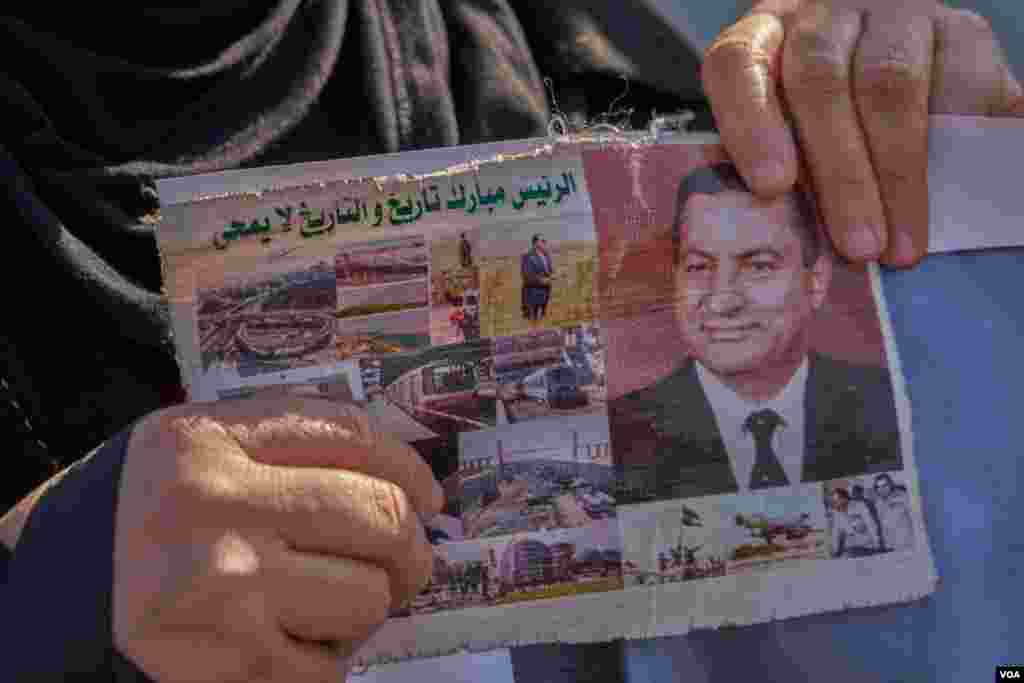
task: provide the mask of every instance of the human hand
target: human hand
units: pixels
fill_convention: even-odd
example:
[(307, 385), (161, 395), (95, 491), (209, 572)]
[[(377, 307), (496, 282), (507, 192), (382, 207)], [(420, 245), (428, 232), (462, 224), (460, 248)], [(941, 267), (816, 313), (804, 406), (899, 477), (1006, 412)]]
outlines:
[(880, 260), (887, 265), (912, 266), (926, 254), (928, 243), (927, 137), (929, 113), (990, 116), (1024, 116), (1024, 96), (989, 25), (979, 15), (926, 0), (763, 0), (741, 19), (723, 31), (706, 51), (701, 74), (724, 145), (755, 193), (768, 199), (790, 190), (798, 178), (797, 142), (831, 239), (843, 256), (855, 261)]
[(180, 406), (147, 416), (136, 428), (129, 443), (120, 490), (116, 522), (113, 597), (113, 629), (116, 648), (159, 681), (288, 681), (338, 681), (343, 675), (341, 657), (349, 655), (386, 617), (389, 609), (416, 595), (431, 574), (433, 557), (420, 520), (433, 518), (441, 509), (444, 495), (425, 462), (408, 446), (373, 429), (367, 416), (353, 406), (295, 397)]

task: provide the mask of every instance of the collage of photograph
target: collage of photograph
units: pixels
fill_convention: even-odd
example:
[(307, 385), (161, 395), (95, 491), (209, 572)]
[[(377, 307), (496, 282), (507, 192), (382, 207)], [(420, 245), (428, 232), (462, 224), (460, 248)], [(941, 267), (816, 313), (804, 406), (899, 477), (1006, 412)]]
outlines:
[[(198, 297), (197, 310), (204, 362), (240, 376), (258, 369), (270, 384), (226, 382), (219, 397), (266, 395), (314, 396), (361, 405), (377, 428), (408, 442), (431, 467), (447, 495), (443, 512), (423, 525), (436, 557), (430, 585), (393, 617), (769, 571), (802, 563), (913, 547), (914, 532), (905, 490), (899, 483), (903, 455), (881, 329), (869, 279), (832, 258), (809, 203), (798, 193), (771, 203), (754, 201), (735, 168), (722, 160), (664, 156), (650, 149), (643, 164), (628, 166), (646, 193), (624, 200), (626, 166), (593, 152), (587, 181), (595, 190), (595, 220), (461, 221), (437, 232), (343, 244), (330, 261), (291, 261)], [(644, 224), (599, 207), (602, 201), (644, 212)], [(620, 314), (622, 292), (629, 292), (628, 315)], [(319, 337), (312, 321), (330, 320)]]

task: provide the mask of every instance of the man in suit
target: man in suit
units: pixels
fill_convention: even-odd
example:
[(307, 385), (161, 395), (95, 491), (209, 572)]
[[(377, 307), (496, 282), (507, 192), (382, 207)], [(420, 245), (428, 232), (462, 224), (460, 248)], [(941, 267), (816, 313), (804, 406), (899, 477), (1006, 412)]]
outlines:
[(673, 231), (676, 324), (691, 357), (666, 378), (610, 402), (611, 439), (623, 480), (622, 502), (731, 493), (903, 468), (891, 381), (885, 368), (856, 366), (809, 350), (808, 325), (826, 297), (832, 274), (832, 261), (825, 241), (819, 236), (814, 210), (803, 195), (795, 192), (770, 201), (755, 199), (731, 163), (697, 169), (680, 181)]
[(542, 236), (538, 234), (532, 237), (532, 249), (521, 257), (521, 271), (523, 284), (522, 297), (524, 315), (530, 323), (531, 330), (538, 327), (546, 314), (546, 309), (550, 296), (553, 271), (553, 265), (547, 249), (547, 240)]
[(464, 232), (460, 235), (460, 261), (462, 268), (469, 269), (473, 267), (472, 247)]

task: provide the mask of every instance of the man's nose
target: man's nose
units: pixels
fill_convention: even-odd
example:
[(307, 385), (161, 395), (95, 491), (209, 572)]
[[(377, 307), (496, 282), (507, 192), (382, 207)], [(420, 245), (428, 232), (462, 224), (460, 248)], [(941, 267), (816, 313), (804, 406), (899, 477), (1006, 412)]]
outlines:
[(720, 289), (708, 293), (704, 302), (704, 306), (707, 312), (716, 315), (721, 315), (725, 316), (733, 314), (743, 308), (744, 304), (744, 297), (738, 292), (731, 289)]

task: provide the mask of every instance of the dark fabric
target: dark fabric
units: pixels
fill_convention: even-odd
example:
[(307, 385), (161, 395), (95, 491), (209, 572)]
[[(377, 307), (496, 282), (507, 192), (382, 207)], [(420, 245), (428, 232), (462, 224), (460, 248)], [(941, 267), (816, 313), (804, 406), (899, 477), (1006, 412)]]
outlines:
[(73, 465), (41, 498), (27, 519), (7, 568), (7, 577), (1, 601), (6, 627), (4, 634), (3, 680), (16, 681), (147, 681), (138, 669), (114, 650), (112, 643), (112, 588), (115, 511), (121, 472), (131, 429), (125, 429), (96, 451)]
[(788, 480), (772, 444), (772, 437), (776, 429), (783, 422), (781, 416), (773, 410), (761, 410), (751, 414), (744, 423), (745, 428), (752, 433), (755, 442), (756, 454), (755, 462), (748, 487), (753, 490), (764, 487), (788, 485)]
[(550, 78), (558, 110), (574, 121), (590, 120), (614, 108), (613, 122), (642, 125), (651, 112), (698, 106), (705, 125), (711, 120), (698, 91), (697, 54), (647, 9), (626, 3), (504, 0), (235, 0), (158, 7), (140, 3), (119, 10), (116, 22), (104, 12), (65, 13), (40, 3), (8, 3), (0, 17), (0, 114), (5, 122), (0, 136), (0, 220), (6, 228), (6, 251), (19, 267), (2, 268), (0, 286), (8, 294), (0, 334), (6, 347), (0, 373), (24, 416), (25, 429), (0, 431), (0, 452), (16, 464), (6, 469), (5, 507), (53, 471), (40, 460), (70, 462), (136, 418), (182, 397), (165, 305), (160, 297), (160, 270), (153, 237), (153, 220), (159, 204), (152, 179), (159, 177), (544, 134), (550, 111), (543, 78)]
[(523, 305), (533, 312), (545, 307), (550, 299), (551, 287), (545, 280), (543, 276), (551, 276), (552, 274), (544, 260), (532, 249), (521, 257), (521, 275), (523, 283), (522, 296)]
[(511, 648), (511, 660), (515, 682), (569, 683), (620, 683), (625, 681), (625, 650), (621, 641), (593, 644), (540, 644)]
[(9, 548), (1, 542), (0, 545), (0, 586), (6, 586), (8, 573), (9, 564), (11, 559), (11, 552)]
[[(622, 479), (621, 501), (627, 502), (651, 499), (667, 499), (731, 493), (739, 490), (711, 407), (702, 389), (692, 360), (670, 375), (652, 385), (608, 402), (613, 451), (628, 454), (617, 463)], [(819, 354), (811, 354), (805, 399), (805, 449), (801, 481), (810, 482), (902, 469), (902, 459), (892, 386), (887, 369), (853, 365)]]

